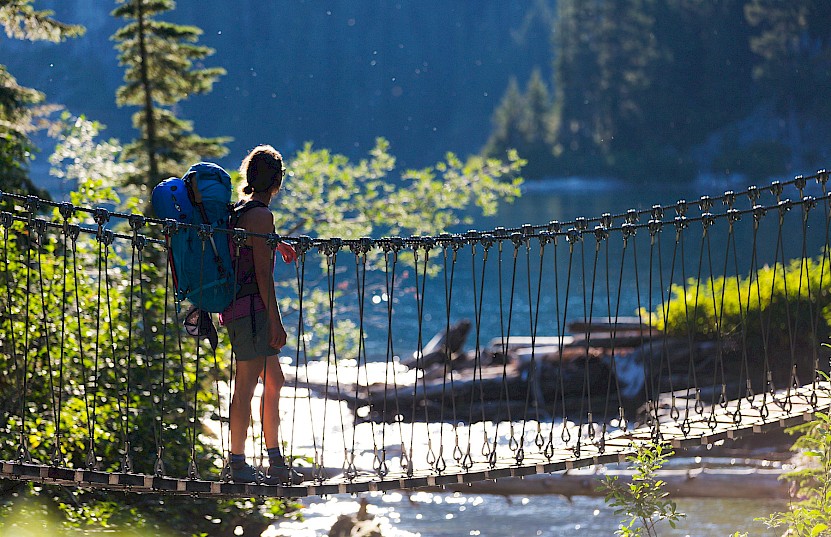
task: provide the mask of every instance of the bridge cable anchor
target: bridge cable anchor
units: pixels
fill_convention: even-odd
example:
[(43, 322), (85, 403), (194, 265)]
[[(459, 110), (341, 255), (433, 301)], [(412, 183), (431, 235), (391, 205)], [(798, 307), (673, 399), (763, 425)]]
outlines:
[(163, 458), (164, 447), (160, 446), (157, 451), (156, 460), (154, 464), (154, 476), (159, 477), (163, 477), (165, 474), (165, 466)]
[(31, 464), (33, 461), (28, 445), (27, 439), (21, 434), (20, 444), (19, 444), (17, 452), (17, 462), (24, 464)]
[(199, 479), (199, 474), (197, 465), (195, 460), (192, 458), (189, 464), (188, 469), (188, 475), (189, 479)]
[(131, 447), (130, 442), (125, 442), (124, 449), (124, 455), (121, 461), (121, 472), (126, 474), (132, 473), (133, 467), (133, 463), (131, 455)]

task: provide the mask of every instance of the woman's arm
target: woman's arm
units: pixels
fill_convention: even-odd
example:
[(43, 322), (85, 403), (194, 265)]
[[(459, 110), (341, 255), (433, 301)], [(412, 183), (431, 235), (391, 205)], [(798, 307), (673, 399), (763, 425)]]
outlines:
[[(283, 326), (277, 302), (273, 278), (274, 262), (274, 252), (268, 245), (265, 238), (259, 237), (252, 237), (253, 260), (255, 271), (255, 276), (259, 291), (266, 308), (269, 327), (270, 346), (278, 350), (285, 345), (287, 336)], [(251, 210), (245, 215), (247, 222), (245, 227), (251, 232), (261, 234), (274, 233), (273, 215), (267, 207), (259, 207)]]

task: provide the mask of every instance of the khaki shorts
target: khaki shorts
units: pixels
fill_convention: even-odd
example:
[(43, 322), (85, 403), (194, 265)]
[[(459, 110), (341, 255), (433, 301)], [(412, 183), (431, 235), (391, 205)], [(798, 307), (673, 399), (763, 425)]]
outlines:
[(245, 361), (270, 356), (278, 355), (279, 351), (269, 346), (269, 330), (266, 310), (254, 313), (253, 324), (250, 316), (243, 317), (235, 320), (226, 325), (234, 354), (238, 361)]

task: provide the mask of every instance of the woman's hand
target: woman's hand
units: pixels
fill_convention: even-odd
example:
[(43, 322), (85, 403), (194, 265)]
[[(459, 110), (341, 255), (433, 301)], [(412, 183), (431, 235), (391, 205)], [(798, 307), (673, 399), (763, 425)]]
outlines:
[(297, 254), (292, 246), (283, 242), (278, 243), (276, 248), (280, 253), (285, 263), (289, 264), (294, 262), (297, 258)]

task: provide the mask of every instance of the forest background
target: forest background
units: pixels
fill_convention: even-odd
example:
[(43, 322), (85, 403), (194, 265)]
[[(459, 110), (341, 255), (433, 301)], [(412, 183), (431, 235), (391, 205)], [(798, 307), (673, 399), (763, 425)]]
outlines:
[[(183, 0), (164, 19), (199, 26), (204, 32), (198, 42), (217, 51), (203, 63), (227, 70), (210, 93), (181, 101), (175, 109), (203, 136), (231, 136), (222, 164), (234, 168), (245, 151), (257, 143), (268, 141), (290, 155), (307, 141), (354, 158), (369, 151), (378, 135), (388, 138), (402, 168), (423, 166), (442, 157), (445, 151), (503, 156), (511, 146), (529, 161), (524, 177), (611, 176), (641, 181), (742, 174), (753, 180), (809, 169), (827, 160), (831, 82), (830, 5), (820, 1), (781, 2), (774, 0), (637, 0), (591, 2), (542, 0), (523, 2), (369, 2), (239, 1), (230, 13), (226, 3)], [(88, 0), (41, 0), (37, 7), (55, 10), (57, 19), (85, 25), (86, 36), (59, 44), (3, 40), (2, 61), (21, 84), (42, 90), (50, 101), (108, 125), (107, 135), (129, 140), (134, 134), (129, 112), (114, 105), (113, 96), (124, 77), (110, 39), (120, 24), (110, 13), (113, 3)], [(40, 181), (46, 179), (47, 165), (41, 159), (32, 165)], [(45, 153), (50, 141), (35, 136)]]

